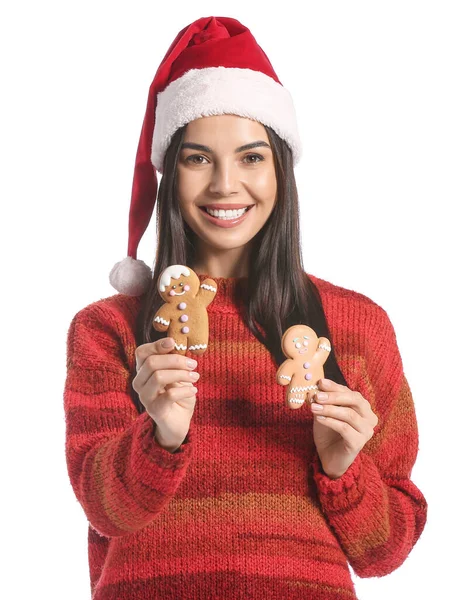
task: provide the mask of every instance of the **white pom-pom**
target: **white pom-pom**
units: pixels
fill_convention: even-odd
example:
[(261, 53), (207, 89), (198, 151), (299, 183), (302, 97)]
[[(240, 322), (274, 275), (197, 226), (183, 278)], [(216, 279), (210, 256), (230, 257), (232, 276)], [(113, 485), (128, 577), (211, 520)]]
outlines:
[(109, 281), (113, 288), (122, 294), (132, 296), (140, 296), (148, 290), (152, 279), (152, 273), (150, 268), (146, 265), (144, 261), (127, 256), (125, 259), (115, 264), (109, 275)]

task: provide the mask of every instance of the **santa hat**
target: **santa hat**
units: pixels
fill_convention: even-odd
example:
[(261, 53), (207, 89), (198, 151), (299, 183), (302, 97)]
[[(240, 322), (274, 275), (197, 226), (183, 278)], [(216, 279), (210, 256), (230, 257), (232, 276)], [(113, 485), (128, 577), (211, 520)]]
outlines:
[(247, 28), (234, 18), (212, 16), (200, 18), (180, 31), (167, 52), (151, 84), (136, 157), (129, 216), (129, 232), (127, 257), (115, 265), (110, 273), (109, 282), (120, 293), (132, 296), (141, 295), (147, 290), (152, 278), (151, 269), (141, 260), (137, 260), (137, 247), (150, 221), (157, 195), (157, 172), (162, 173), (165, 153), (176, 130), (193, 120), (207, 115), (234, 114), (252, 119), (272, 128), (292, 148), (294, 167), (301, 156), (301, 145), (294, 106), (290, 93), (280, 82), (268, 58)]

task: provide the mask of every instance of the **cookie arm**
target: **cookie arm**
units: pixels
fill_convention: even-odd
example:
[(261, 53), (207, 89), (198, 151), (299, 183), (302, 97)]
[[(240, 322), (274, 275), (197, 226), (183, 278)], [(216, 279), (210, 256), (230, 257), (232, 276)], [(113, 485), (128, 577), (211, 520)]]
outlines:
[(276, 382), (279, 384), (284, 386), (289, 384), (291, 380), (294, 373), (294, 367), (292, 359), (288, 359), (281, 364), (276, 374)]
[(154, 317), (153, 324), (154, 328), (158, 331), (167, 331), (171, 322), (171, 312), (173, 307), (169, 303), (164, 303), (158, 310)]
[(197, 296), (206, 308), (213, 300), (216, 294), (217, 290), (217, 285), (215, 281), (209, 278), (203, 281), (200, 286)]
[(329, 341), (326, 337), (320, 337), (318, 341), (318, 345), (314, 355), (313, 354), (313, 359), (316, 364), (321, 367), (323, 373), (323, 367), (331, 351), (331, 345)]
[(322, 360), (321, 364), (323, 365), (331, 351), (331, 345), (329, 341), (326, 337), (320, 337), (318, 341), (318, 345), (315, 354), (315, 356)]

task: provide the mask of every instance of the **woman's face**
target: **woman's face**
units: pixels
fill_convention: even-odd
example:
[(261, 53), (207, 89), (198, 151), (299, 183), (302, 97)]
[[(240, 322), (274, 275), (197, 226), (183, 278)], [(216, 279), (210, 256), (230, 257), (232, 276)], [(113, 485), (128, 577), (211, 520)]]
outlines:
[[(177, 168), (177, 194), (182, 215), (185, 221), (205, 245), (222, 250), (237, 248), (245, 245), (259, 232), (269, 217), (275, 204), (277, 188), (273, 155), (264, 126), (256, 121), (234, 115), (225, 114), (199, 118), (189, 123), (186, 128)], [(249, 144), (254, 144), (252, 148), (242, 148)], [(211, 210), (212, 216), (206, 210)]]

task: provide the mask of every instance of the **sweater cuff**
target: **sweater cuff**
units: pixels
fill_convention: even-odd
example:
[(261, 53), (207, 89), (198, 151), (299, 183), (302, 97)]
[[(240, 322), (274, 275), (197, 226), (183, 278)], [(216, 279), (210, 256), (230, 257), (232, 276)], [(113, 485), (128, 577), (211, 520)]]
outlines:
[(154, 437), (155, 423), (148, 413), (144, 412), (136, 418), (136, 423), (138, 430), (136, 438), (138, 445), (136, 456), (136, 467), (139, 463), (142, 469), (148, 468), (155, 464), (160, 468), (166, 470), (170, 473), (177, 471), (186, 467), (192, 455), (193, 447), (190, 433), (187, 437), (177, 452), (172, 453), (160, 446)]
[(364, 455), (360, 451), (353, 462), (342, 476), (336, 479), (332, 479), (324, 473), (318, 453), (315, 451), (312, 462), (313, 464), (313, 476), (318, 490), (319, 496), (322, 506), (333, 510), (338, 509), (345, 509), (356, 504), (363, 494), (365, 484), (363, 468), (364, 464)]

